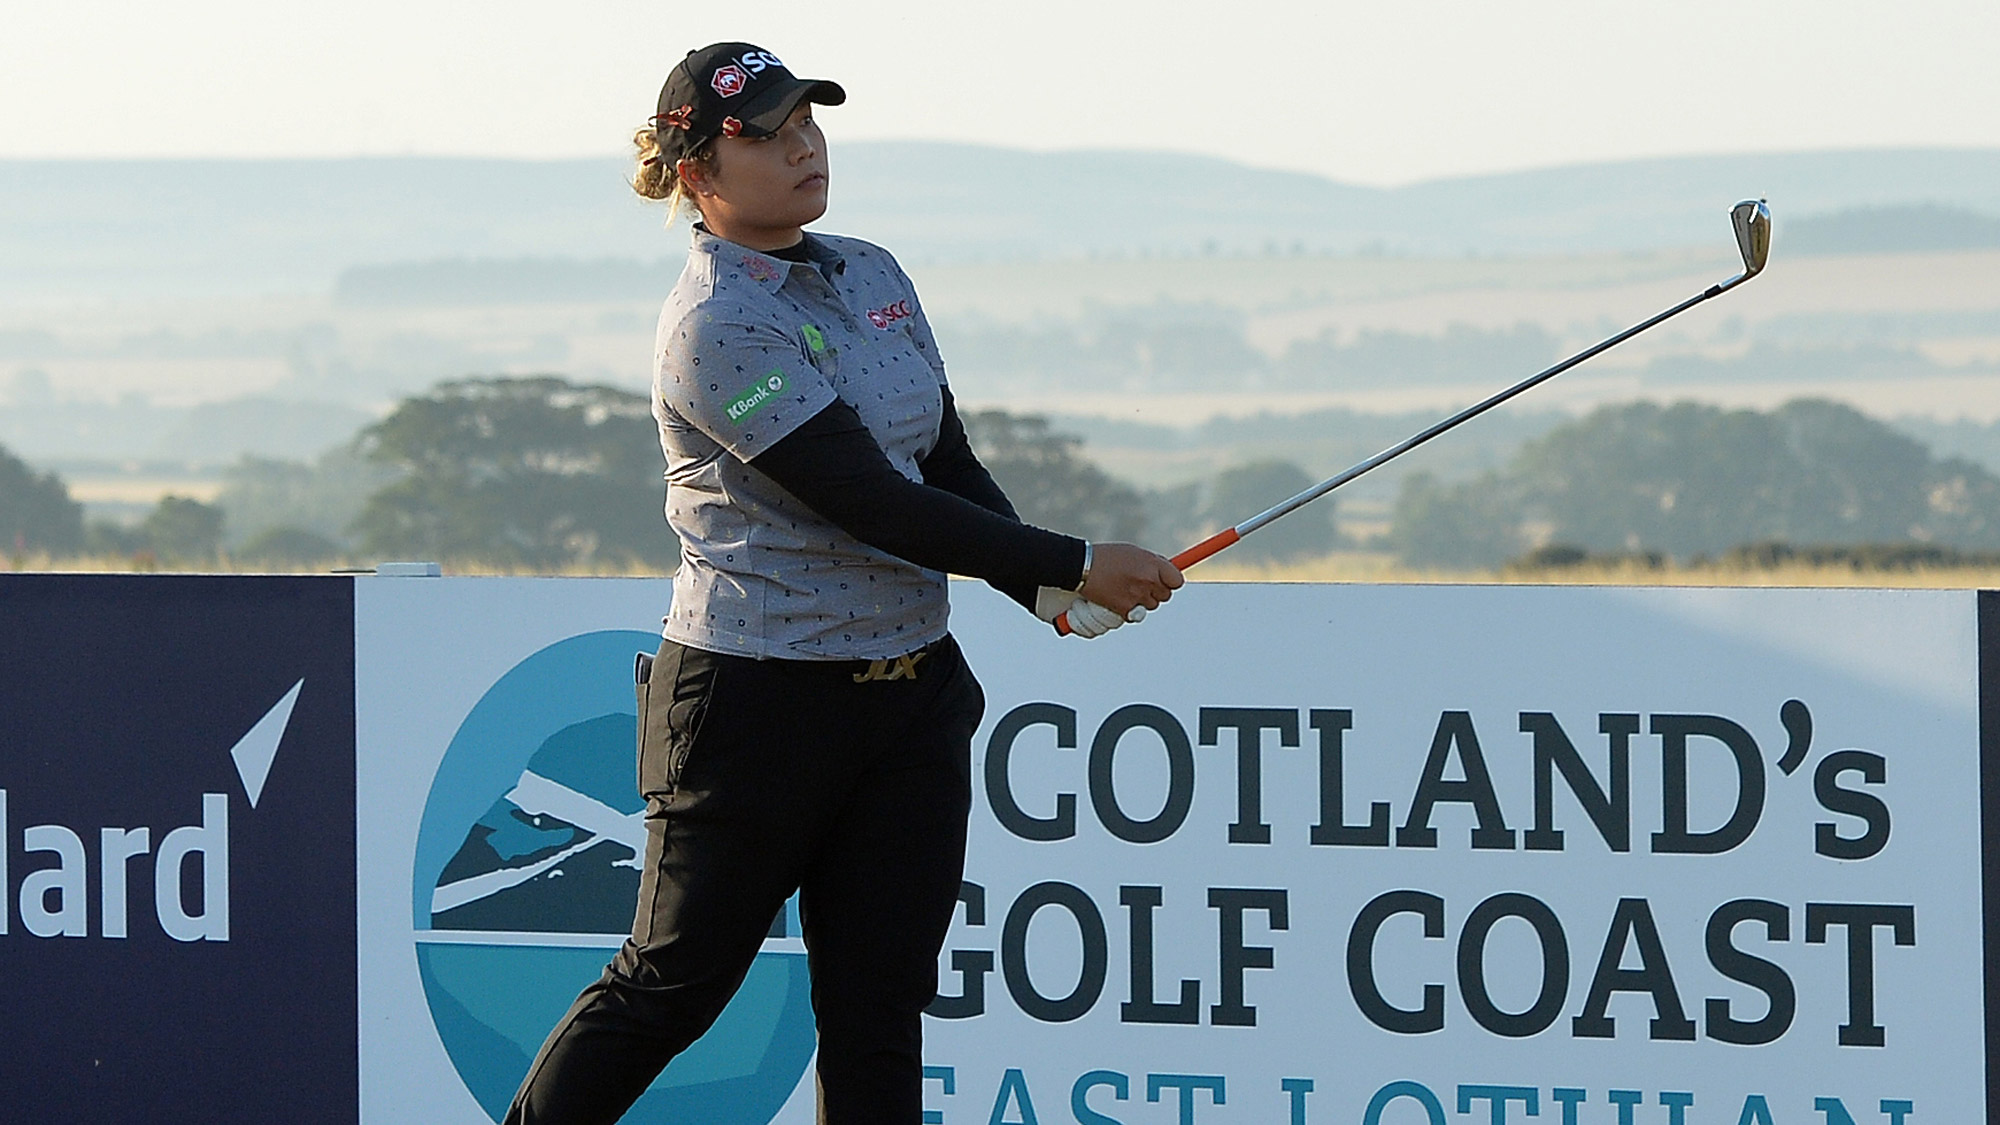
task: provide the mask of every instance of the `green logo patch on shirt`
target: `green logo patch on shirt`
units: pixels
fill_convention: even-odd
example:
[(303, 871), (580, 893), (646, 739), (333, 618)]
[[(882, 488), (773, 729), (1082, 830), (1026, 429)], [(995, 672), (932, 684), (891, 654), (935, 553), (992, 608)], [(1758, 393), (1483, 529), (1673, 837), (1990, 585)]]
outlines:
[(815, 325), (808, 323), (801, 325), (802, 336), (810, 349), (814, 354), (823, 353), (826, 349), (824, 337), (820, 331)]
[(726, 405), (725, 412), (730, 421), (740, 422), (755, 413), (784, 392), (787, 384), (781, 370), (773, 370), (771, 373)]

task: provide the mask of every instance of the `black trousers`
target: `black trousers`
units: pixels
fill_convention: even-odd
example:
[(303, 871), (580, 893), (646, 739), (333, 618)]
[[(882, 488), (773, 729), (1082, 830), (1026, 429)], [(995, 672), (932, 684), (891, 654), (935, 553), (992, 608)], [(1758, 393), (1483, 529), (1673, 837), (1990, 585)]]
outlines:
[(970, 743), (985, 701), (954, 640), (948, 637), (918, 654), (884, 662), (761, 661), (665, 643), (639, 691), (639, 784), (647, 803), (648, 844), (633, 932), (599, 980), (587, 987), (542, 1046), (505, 1120), (520, 1125), (615, 1123), (671, 1059), (709, 1029), (744, 978), (783, 903), (798, 890), (818, 1034), (819, 1121), (833, 1125), (917, 1125), (921, 1120), (921, 1013), (936, 993), (936, 963), (960, 890), (970, 796)]

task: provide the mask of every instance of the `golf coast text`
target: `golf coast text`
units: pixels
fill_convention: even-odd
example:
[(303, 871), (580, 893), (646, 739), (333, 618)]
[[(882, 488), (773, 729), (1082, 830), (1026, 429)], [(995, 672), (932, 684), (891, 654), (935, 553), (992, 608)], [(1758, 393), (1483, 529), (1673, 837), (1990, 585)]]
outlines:
[[(1530, 739), (1529, 761), (1509, 747), (1508, 760), (1533, 772), (1532, 822), (1504, 810), (1472, 712), (1441, 711), (1401, 822), (1391, 833), (1392, 803), (1370, 800), (1365, 820), (1350, 824), (1346, 808), (1365, 799), (1348, 793), (1343, 768), (1348, 753), (1381, 753), (1383, 748), (1348, 745), (1356, 720), (1351, 708), (1199, 707), (1196, 727), (1200, 747), (1221, 747), (1225, 733), (1235, 744), (1236, 818), (1226, 828), (1230, 844), (1270, 844), (1273, 828), (1263, 815), (1266, 751), (1299, 750), (1302, 726), (1313, 731), (1319, 801), (1319, 820), (1310, 827), (1309, 841), (1316, 846), (1438, 848), (1441, 836), (1431, 822), (1440, 806), (1467, 805), (1477, 819), (1466, 840), (1472, 850), (1562, 851), (1571, 846), (1569, 832), (1555, 827), (1557, 783), (1581, 809), (1604, 848), (1617, 853), (1632, 851), (1632, 762), (1635, 737), (1657, 738), (1661, 804), (1657, 826), (1644, 845), (1653, 853), (1720, 854), (1742, 846), (1762, 824), (1769, 784), (1766, 755), (1747, 726), (1720, 715), (1603, 712), (1595, 724), (1605, 743), (1608, 766), (1601, 780), (1557, 715), (1530, 710), (1518, 713), (1518, 731)], [(1129, 844), (1157, 843), (1188, 829), (1196, 782), (1196, 754), (1186, 726), (1172, 711), (1137, 702), (1117, 709), (1100, 721), (1088, 745), (1086, 790), (1097, 821), (1109, 834)], [(1079, 713), (1058, 703), (1035, 702), (1014, 707), (996, 723), (986, 743), (983, 775), (988, 804), (1001, 826), (1022, 840), (1057, 841), (1077, 835), (1077, 793), (1016, 793), (1011, 767), (1015, 755), (1044, 747), (1077, 749)], [(1890, 808), (1875, 792), (1886, 780), (1886, 758), (1870, 750), (1847, 748), (1823, 756), (1811, 774), (1813, 794), (1826, 813), (1848, 818), (1810, 825), (1811, 849), (1824, 857), (1867, 859), (1887, 845), (1891, 827)], [(1723, 824), (1706, 830), (1690, 827), (1690, 756), (1705, 747), (1726, 751), (1733, 770), (1732, 810)], [(1151, 816), (1135, 817), (1122, 805), (1112, 779), (1121, 755), (1143, 756), (1165, 752), (1168, 786), (1164, 804)], [(1805, 703), (1792, 699), (1778, 709), (1788, 743), (1775, 764), (1783, 776), (1794, 775), (1811, 752), (1812, 719)], [(1051, 808), (1048, 814), (1029, 813), (1025, 805)], [(1397, 748), (1398, 761), (1409, 760), (1408, 748)]]
[[(1746, 724), (1714, 714), (1600, 712), (1595, 718), (1604, 765), (1594, 767), (1556, 714), (1528, 710), (1506, 717), (1526, 743), (1486, 752), (1473, 713), (1442, 711), (1426, 752), (1369, 745), (1349, 708), (1199, 707), (1191, 734), (1177, 714), (1149, 703), (1121, 706), (1099, 721), (1075, 782), (1051, 785), (1079, 743), (1079, 713), (1056, 702), (1027, 702), (1001, 716), (984, 745), (984, 799), (1000, 826), (1020, 840), (1053, 845), (1078, 837), (1084, 795), (1101, 830), (1127, 845), (1160, 845), (1183, 833), (1222, 832), (1231, 846), (1268, 847), (1282, 830), (1327, 849), (1462, 849), (1468, 854), (1596, 849), (1636, 869), (1619, 891), (1582, 895), (1560, 881), (1535, 892), (1513, 889), (1459, 899), (1418, 886), (1344, 887), (1339, 915), (1310, 914), (1287, 886), (1181, 886), (1139, 881), (1085, 888), (1060, 877), (1007, 888), (967, 878), (946, 987), (932, 1014), (965, 1019), (988, 1009), (987, 975), (998, 969), (1007, 1002), (1040, 1022), (1075, 1021), (1107, 999), (1112, 951), (1124, 950), (1130, 978), (1116, 1008), (1120, 1023), (1256, 1026), (1258, 992), (1283, 994), (1286, 957), (1321, 957), (1343, 950), (1348, 1000), (1372, 1026), (1399, 1035), (1428, 1034), (1464, 1017), (1490, 1035), (1517, 1039), (1552, 1032), (1578, 1039), (1704, 1040), (1753, 1047), (1793, 1034), (1824, 1035), (1846, 1048), (1882, 1047), (1887, 1033), (1877, 964), (1919, 940), (1915, 904), (1816, 897), (1798, 904), (1739, 894), (1701, 905), (1702, 926), (1664, 930), (1644, 873), (1664, 870), (1685, 897), (1685, 866), (1745, 848), (1760, 830), (1830, 862), (1863, 863), (1886, 848), (1892, 828), (1886, 755), (1851, 747), (1813, 757), (1811, 710), (1794, 699), (1777, 708), (1784, 753), (1768, 757)], [(1320, 812), (1316, 823), (1278, 828), (1264, 814), (1267, 766), (1281, 754), (1310, 754)], [(1213, 932), (1213, 970), (1204, 978), (1156, 982), (1155, 933)], [(1389, 753), (1408, 766), (1408, 796), (1400, 807), (1353, 792), (1345, 773), (1351, 755)], [(1196, 822), (1197, 747), (1215, 747), (1216, 773), (1234, 772), (1234, 819), (1226, 825)], [(1077, 970), (1039, 971), (1028, 931), (1044, 913), (1081, 948)], [(1166, 767), (1158, 805), (1134, 811), (1114, 780), (1127, 756)], [(1766, 819), (1774, 783), (1808, 785), (1822, 819), (1783, 825)], [(1653, 831), (1634, 841), (1633, 760), (1637, 749), (1658, 785)], [(1836, 1027), (1800, 1028), (1801, 987), (1842, 996)], [(1449, 948), (1455, 981), (1409, 975), (1414, 949)], [(1643, 998), (1650, 1020), (1619, 1020), (1609, 1009), (1621, 994)], [(1531, 809), (1506, 809), (1491, 757), (1515, 791), (1532, 788)], [(1515, 955), (1495, 969), (1495, 930), (1531, 937), (1503, 944)], [(1032, 791), (1016, 780), (1025, 754), (1040, 764)], [(1433, 826), (1439, 815), (1473, 822), (1464, 835)], [(1523, 979), (1536, 983), (1526, 1007), (1513, 1000)]]

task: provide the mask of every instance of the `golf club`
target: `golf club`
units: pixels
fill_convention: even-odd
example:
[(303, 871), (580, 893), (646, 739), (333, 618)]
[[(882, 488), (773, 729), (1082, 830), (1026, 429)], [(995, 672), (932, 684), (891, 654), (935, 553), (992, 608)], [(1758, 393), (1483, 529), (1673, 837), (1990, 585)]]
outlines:
[[(1634, 336), (1649, 329), (1758, 275), (1766, 264), (1770, 246), (1770, 213), (1765, 200), (1740, 201), (1731, 210), (1731, 219), (1743, 264), (1742, 272), (1519, 383), (1449, 417), (1338, 474), (1233, 527), (1225, 529), (1174, 556), (1171, 561), (1182, 571), (1216, 554), (1255, 531), (1393, 459)], [(1054, 621), (1058, 634), (1071, 633), (1066, 613)], [(1144, 610), (1137, 607), (1127, 620), (1140, 620)]]

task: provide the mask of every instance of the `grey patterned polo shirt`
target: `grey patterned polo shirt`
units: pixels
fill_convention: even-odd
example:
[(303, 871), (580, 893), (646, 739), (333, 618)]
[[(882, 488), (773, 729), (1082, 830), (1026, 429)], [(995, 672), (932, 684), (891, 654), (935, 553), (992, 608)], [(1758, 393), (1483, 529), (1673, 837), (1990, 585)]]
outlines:
[(792, 263), (719, 239), (697, 226), (687, 265), (663, 309), (657, 333), (653, 407), (667, 464), (666, 517), (680, 539), (682, 559), (663, 633), (670, 640), (713, 651), (795, 659), (880, 659), (907, 653), (945, 635), (948, 615), (945, 577), (863, 544), (817, 515), (747, 463), (838, 398), (854, 408), (896, 469), (914, 481), (938, 437), (945, 372), (911, 281), (886, 250), (846, 237), (807, 235), (808, 264)]

